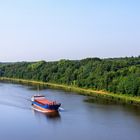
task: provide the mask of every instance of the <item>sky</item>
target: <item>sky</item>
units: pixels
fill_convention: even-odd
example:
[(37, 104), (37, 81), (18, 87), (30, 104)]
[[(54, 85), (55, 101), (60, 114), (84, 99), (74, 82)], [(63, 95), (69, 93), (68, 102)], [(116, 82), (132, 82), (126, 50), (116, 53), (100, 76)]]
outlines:
[(140, 55), (140, 0), (0, 0), (0, 62), (30, 61), (36, 61), (40, 60), (53, 61), (63, 59), (81, 59), (89, 57), (97, 57), (104, 58), (117, 57), (136, 56)]

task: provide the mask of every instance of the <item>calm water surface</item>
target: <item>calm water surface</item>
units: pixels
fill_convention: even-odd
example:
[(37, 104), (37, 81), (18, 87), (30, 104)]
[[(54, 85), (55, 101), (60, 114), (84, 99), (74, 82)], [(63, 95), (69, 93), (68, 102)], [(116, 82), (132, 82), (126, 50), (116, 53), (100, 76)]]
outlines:
[(78, 95), (63, 91), (57, 90), (48, 89), (40, 90), (40, 93), (43, 94), (50, 99), (58, 101), (62, 103), (62, 107), (64, 110), (61, 109), (59, 114), (46, 115), (38, 112), (34, 111), (31, 107), (30, 97), (38, 92), (38, 91), (28, 86), (5, 83), (0, 83), (0, 139), (3, 140), (45, 140), (49, 139), (54, 140), (78, 140), (76, 139), (83, 140), (140, 140), (140, 109), (133, 108), (117, 105), (109, 105), (97, 102), (89, 103), (84, 101), (88, 97)]

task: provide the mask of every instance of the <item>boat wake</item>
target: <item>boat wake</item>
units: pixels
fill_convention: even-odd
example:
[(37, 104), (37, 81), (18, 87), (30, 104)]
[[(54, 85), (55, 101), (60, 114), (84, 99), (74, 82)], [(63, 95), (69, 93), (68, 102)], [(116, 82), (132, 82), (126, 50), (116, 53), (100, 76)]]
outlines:
[(61, 112), (65, 111), (63, 107), (62, 109), (60, 106), (59, 111)]
[(0, 104), (3, 105), (10, 107), (14, 107), (26, 110), (30, 110), (30, 108), (23, 106), (22, 106), (8, 102), (4, 101), (0, 101)]

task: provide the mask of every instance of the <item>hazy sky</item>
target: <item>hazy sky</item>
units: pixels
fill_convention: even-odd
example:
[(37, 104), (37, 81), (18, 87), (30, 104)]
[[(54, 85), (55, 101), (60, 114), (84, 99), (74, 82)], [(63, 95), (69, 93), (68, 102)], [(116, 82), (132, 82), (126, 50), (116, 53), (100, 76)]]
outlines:
[(0, 61), (25, 61), (44, 60), (48, 61), (52, 60), (67, 59), (79, 59), (89, 57), (99, 57), (103, 58), (105, 57), (136, 56), (140, 55), (140, 0), (0, 0)]

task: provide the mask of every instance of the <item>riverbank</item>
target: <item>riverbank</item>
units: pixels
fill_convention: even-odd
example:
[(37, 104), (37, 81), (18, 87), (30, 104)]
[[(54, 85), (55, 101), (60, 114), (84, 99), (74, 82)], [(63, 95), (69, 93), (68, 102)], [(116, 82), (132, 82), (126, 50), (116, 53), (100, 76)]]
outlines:
[(115, 101), (119, 103), (129, 104), (137, 106), (140, 106), (140, 97), (134, 97), (127, 95), (117, 94), (111, 93), (104, 91), (97, 91), (97, 90), (81, 88), (72, 86), (58, 84), (42, 82), (40, 81), (27, 80), (23, 79), (10, 78), (4, 77), (0, 77), (0, 81), (7, 81), (17, 83), (32, 85), (40, 85), (50, 87), (48, 88), (60, 89), (68, 91), (72, 91), (82, 95), (89, 96), (97, 98), (104, 98), (106, 100), (111, 101)]

